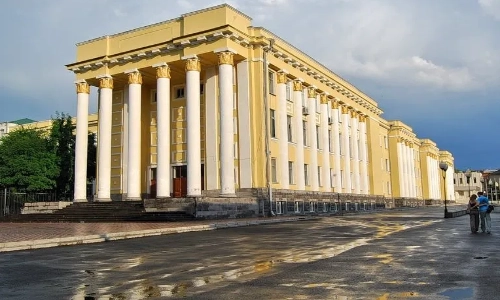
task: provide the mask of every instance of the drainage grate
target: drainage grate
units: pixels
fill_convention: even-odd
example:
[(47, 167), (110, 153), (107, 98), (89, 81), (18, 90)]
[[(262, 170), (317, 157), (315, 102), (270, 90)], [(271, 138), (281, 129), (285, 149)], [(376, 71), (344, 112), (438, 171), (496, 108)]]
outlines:
[(486, 259), (489, 257), (481, 256), (477, 256), (479, 257), (474, 257), (474, 259)]

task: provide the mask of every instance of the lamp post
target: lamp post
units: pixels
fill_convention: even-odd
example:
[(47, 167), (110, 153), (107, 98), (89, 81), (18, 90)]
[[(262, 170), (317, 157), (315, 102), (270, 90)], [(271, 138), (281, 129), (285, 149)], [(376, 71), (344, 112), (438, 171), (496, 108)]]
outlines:
[(488, 182), (489, 191), (487, 191), (487, 195), (489, 195), (492, 201), (493, 199), (493, 186), (492, 188), (493, 182), (491, 178), (490, 178)]
[(470, 185), (470, 180), (472, 173), (471, 175), (471, 170), (469, 169), (468, 168), (465, 172), (465, 174), (468, 186), (468, 195), (470, 199), (471, 194)]
[(445, 206), (444, 211), (444, 218), (447, 218), (448, 216), (447, 202), (446, 187), (446, 172), (448, 168), (448, 164), (445, 162), (441, 162), (439, 163), (439, 167), (443, 172), (443, 176), (444, 182), (443, 180), (444, 190), (444, 202)]
[(484, 177), (481, 176), (480, 180), (481, 184), (481, 188), (484, 193), (485, 188), (484, 190), (484, 185), (485, 181)]

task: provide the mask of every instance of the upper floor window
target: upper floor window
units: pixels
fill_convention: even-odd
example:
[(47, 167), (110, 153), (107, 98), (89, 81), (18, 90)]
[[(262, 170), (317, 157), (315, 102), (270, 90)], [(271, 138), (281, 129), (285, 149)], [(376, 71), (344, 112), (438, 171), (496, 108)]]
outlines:
[(292, 96), (291, 87), (291, 83), (289, 80), (286, 84), (286, 100), (291, 101), (291, 94)]
[(184, 87), (180, 87), (175, 89), (175, 97), (176, 99), (180, 99), (185, 98), (185, 91)]
[(269, 80), (269, 93), (271, 94), (275, 94), (275, 73), (271, 71), (270, 70), (268, 74)]
[(271, 137), (276, 138), (276, 134), (275, 119), (275, 110), (271, 109), (270, 110), (270, 131)]

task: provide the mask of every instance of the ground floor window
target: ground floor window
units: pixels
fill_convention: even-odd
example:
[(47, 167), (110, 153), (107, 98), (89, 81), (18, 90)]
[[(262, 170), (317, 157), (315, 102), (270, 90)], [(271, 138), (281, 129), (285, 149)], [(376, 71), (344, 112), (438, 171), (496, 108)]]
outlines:
[(312, 201), (308, 204), (310, 204), (310, 212), (314, 212), (315, 210), (315, 202)]
[(276, 213), (279, 215), (286, 213), (286, 201), (277, 201), (276, 204)]
[(328, 203), (327, 202), (323, 202), (323, 212), (328, 212)]
[(301, 208), (302, 206), (300, 201), (295, 201), (294, 206), (294, 211), (295, 213), (299, 213), (301, 212)]

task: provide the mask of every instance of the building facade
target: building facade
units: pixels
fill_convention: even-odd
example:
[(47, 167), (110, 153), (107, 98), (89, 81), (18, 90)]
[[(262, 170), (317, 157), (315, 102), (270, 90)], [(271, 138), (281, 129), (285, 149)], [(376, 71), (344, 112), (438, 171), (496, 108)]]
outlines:
[[(77, 44), (77, 60), (66, 67), (76, 75), (77, 104), (77, 129), (75, 173), (75, 201), (85, 201), (86, 141), (90, 86), (99, 87), (98, 140), (98, 202), (114, 199), (135, 200), (146, 197), (161, 199), (205, 196), (209, 194), (224, 198), (240, 197), (240, 191), (267, 187), (301, 196), (312, 195), (330, 197), (332, 193), (422, 199), (443, 199), (440, 187), (443, 183), (439, 171), (439, 150), (431, 140), (419, 140), (408, 126), (399, 121), (390, 122), (381, 118), (382, 111), (373, 99), (316, 61), (266, 29), (252, 26), (249, 17), (225, 4), (187, 14), (175, 19)], [(453, 158), (449, 155), (446, 161), (453, 170)]]
[(472, 171), (469, 179), (464, 172), (460, 171), (453, 174), (453, 180), (455, 193), (455, 197), (457, 202), (466, 203), (468, 202), (470, 195), (475, 194), (480, 191), (484, 191), (485, 189), (484, 181), (482, 172)]

